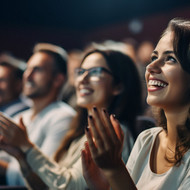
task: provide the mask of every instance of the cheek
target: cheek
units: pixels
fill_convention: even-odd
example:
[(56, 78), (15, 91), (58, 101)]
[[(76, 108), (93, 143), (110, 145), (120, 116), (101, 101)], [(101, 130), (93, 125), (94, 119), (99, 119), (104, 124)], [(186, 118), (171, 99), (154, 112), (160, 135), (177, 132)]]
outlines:
[(79, 81), (76, 79), (74, 79), (74, 84), (75, 90), (79, 85)]
[(12, 89), (12, 85), (7, 82), (3, 82), (0, 86), (1, 89), (6, 91)]

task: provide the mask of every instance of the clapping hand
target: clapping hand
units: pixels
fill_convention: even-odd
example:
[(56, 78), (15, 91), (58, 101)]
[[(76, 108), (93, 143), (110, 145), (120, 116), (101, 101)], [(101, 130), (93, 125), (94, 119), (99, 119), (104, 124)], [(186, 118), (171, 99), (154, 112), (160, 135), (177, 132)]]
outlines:
[(123, 141), (124, 135), (122, 130), (118, 121), (114, 116), (114, 115), (109, 116), (106, 110), (105, 109), (99, 110), (95, 107), (94, 107), (91, 114), (88, 118), (88, 126), (86, 134), (92, 158), (99, 168), (106, 170), (113, 169), (118, 166), (118, 164), (122, 162), (121, 156), (122, 152)]
[(0, 143), (6, 145), (7, 145), (19, 148), (24, 152), (29, 148), (33, 145), (32, 144), (29, 139), (28, 136), (25, 125), (24, 124), (22, 118), (20, 118), (20, 122), (19, 125), (16, 124), (11, 120), (2, 114), (0, 112)]
[(109, 188), (109, 184), (106, 178), (101, 170), (95, 163), (92, 159), (89, 148), (88, 142), (85, 142), (85, 144), (84, 148), (81, 153), (82, 163), (83, 175), (90, 190), (108, 190)]

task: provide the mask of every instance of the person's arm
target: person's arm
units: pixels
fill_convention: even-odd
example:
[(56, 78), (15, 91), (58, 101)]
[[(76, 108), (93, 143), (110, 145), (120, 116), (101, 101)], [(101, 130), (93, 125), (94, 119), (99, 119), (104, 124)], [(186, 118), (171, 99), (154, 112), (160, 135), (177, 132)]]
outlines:
[[(8, 121), (1, 119), (1, 138), (0, 140), (1, 144), (0, 146), (2, 150), (3, 150), (12, 156), (16, 158), (19, 163), (20, 167), (22, 173), (26, 183), (31, 189), (36, 190), (43, 190), (48, 189), (48, 186), (43, 182), (39, 176), (35, 174), (30, 166), (27, 162), (26, 158), (26, 154), (33, 148), (34, 148), (34, 144), (29, 140), (26, 129), (23, 123), (22, 119), (20, 119), (20, 126), (16, 126), (14, 123), (10, 123), (13, 121), (6, 120)], [(4, 175), (5, 175), (7, 167), (8, 167), (8, 163), (3, 163), (3, 160), (2, 163), (2, 171)]]
[(99, 111), (95, 108), (92, 111), (92, 115), (88, 117), (89, 128), (86, 132), (86, 134), (91, 154), (94, 161), (101, 169), (106, 177), (110, 185), (113, 190), (125, 190), (123, 189), (135, 190), (137, 189), (134, 183), (127, 170), (125, 165), (122, 160), (121, 155), (122, 150), (123, 134), (119, 122), (111, 115), (110, 119), (108, 114), (105, 110)]
[[(79, 151), (78, 158), (74, 164), (73, 163), (72, 167), (68, 168), (63, 165), (61, 166), (57, 163), (52, 160), (51, 160), (40, 151), (35, 145), (31, 143), (27, 135), (27, 133), (24, 125), (21, 120), (20, 126), (12, 126), (8, 121), (8, 123), (3, 120), (6, 124), (2, 126), (1, 124), (0, 127), (0, 132), (3, 136), (0, 142), (1, 143), (15, 147), (19, 148), (24, 153), (28, 152), (26, 155), (26, 159), (31, 168), (43, 181), (48, 187), (52, 189), (61, 190), (67, 188), (67, 190), (72, 190), (74, 189), (83, 190), (86, 188), (86, 184), (84, 179), (82, 175), (82, 169), (80, 155), (80, 149)], [(79, 147), (83, 145), (84, 141), (80, 141), (79, 143)]]
[[(33, 190), (45, 190), (49, 188), (44, 184), (44, 183), (33, 171), (29, 165), (26, 160), (26, 156), (27, 152), (25, 153), (24, 153), (20, 150), (17, 148), (7, 145), (3, 144), (5, 145), (1, 145), (0, 147), (9, 154), (17, 159), (19, 163), (22, 174), (25, 179), (25, 181), (28, 187)], [(27, 151), (29, 151), (28, 149)]]
[(27, 162), (25, 158), (25, 155), (23, 154), (21, 154), (18, 160), (20, 165), (21, 170), (26, 182), (27, 186), (29, 186), (30, 189), (35, 190), (44, 190), (48, 189), (48, 186), (43, 182), (39, 176), (35, 174)]

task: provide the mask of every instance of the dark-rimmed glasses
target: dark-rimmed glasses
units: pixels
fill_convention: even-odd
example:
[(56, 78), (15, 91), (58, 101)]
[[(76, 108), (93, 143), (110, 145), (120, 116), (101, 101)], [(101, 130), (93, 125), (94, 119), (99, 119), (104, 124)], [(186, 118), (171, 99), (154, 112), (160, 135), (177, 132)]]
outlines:
[(75, 70), (75, 78), (77, 78), (81, 76), (85, 73), (88, 72), (88, 74), (89, 78), (93, 81), (95, 81), (99, 80), (102, 75), (103, 72), (105, 72), (111, 75), (112, 75), (112, 72), (107, 69), (103, 67), (94, 67), (89, 69), (77, 68)]

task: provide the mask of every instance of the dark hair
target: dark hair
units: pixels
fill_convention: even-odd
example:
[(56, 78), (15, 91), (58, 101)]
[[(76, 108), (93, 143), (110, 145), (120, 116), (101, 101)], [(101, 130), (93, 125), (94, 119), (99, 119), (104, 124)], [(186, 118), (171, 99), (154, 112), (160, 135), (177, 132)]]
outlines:
[[(94, 53), (99, 53), (105, 58), (106, 62), (112, 73), (116, 84), (122, 84), (123, 88), (122, 92), (117, 96), (115, 98), (108, 109), (109, 113), (114, 113), (119, 120), (124, 123), (128, 123), (130, 127), (134, 126), (134, 122), (137, 114), (141, 114), (140, 113), (142, 109), (141, 98), (141, 85), (138, 72), (136, 67), (134, 63), (131, 58), (127, 55), (122, 53), (122, 52), (111, 50), (100, 50), (96, 49), (86, 54), (82, 61), (82, 64), (86, 58), (90, 55)], [(135, 137), (135, 133), (134, 128), (131, 128), (131, 132)]]
[[(114, 113), (119, 121), (125, 125), (126, 123), (135, 139), (136, 137), (135, 124), (136, 116), (140, 113), (142, 108), (141, 102), (141, 85), (139, 75), (136, 67), (133, 61), (126, 55), (118, 51), (110, 50), (100, 50), (96, 49), (91, 51), (85, 55), (81, 63), (81, 66), (85, 59), (90, 55), (96, 53), (100, 53), (105, 59), (108, 66), (113, 74), (115, 84), (120, 84), (124, 87), (121, 93), (115, 97), (108, 109), (109, 113)], [(57, 162), (63, 154), (69, 147), (72, 141), (78, 137), (84, 135), (84, 127), (87, 126), (87, 113), (86, 109), (80, 108), (77, 115), (71, 124), (71, 129), (68, 133), (64, 139), (63, 143), (60, 147), (56, 154), (55, 159)]]
[[(174, 38), (173, 43), (174, 53), (179, 61), (184, 71), (190, 74), (190, 21), (188, 20), (178, 18), (174, 18), (169, 22), (168, 26), (164, 32), (162, 36), (169, 32), (173, 32), (174, 34)], [(178, 141), (176, 146), (175, 155), (174, 159), (170, 159), (166, 157), (168, 161), (175, 164), (176, 165), (180, 165), (182, 158), (186, 151), (190, 149), (190, 110), (185, 125), (181, 126), (180, 124), (177, 128), (178, 132)], [(155, 115), (158, 121), (158, 124), (163, 127), (166, 131), (167, 133), (167, 123), (165, 114), (163, 109), (159, 108), (160, 109), (155, 109), (155, 113), (158, 115)]]
[(5, 61), (1, 62), (0, 61), (0, 66), (8, 67), (9, 68), (13, 71), (11, 77), (12, 75), (15, 79), (19, 80), (22, 80), (23, 73), (24, 71), (16, 67)]
[(61, 73), (65, 75), (67, 75), (67, 59), (62, 57), (63, 56), (59, 55), (59, 53), (54, 52), (50, 50), (42, 49), (36, 52), (43, 52), (53, 57), (54, 61), (55, 64), (53, 64), (54, 66), (54, 72), (57, 73)]

